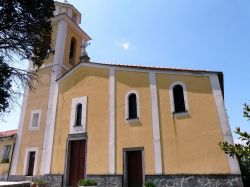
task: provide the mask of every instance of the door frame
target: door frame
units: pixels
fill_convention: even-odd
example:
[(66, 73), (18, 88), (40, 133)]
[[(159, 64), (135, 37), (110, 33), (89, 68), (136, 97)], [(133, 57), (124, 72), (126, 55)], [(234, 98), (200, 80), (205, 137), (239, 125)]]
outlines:
[(141, 152), (142, 160), (142, 169), (143, 181), (143, 185), (145, 181), (145, 166), (144, 151), (144, 147), (132, 147), (130, 148), (123, 148), (123, 185), (124, 187), (128, 187), (127, 169), (127, 163), (126, 165), (127, 159), (127, 155), (126, 153), (130, 151), (139, 151)]
[(85, 159), (84, 178), (86, 178), (87, 174), (87, 142), (87, 132), (83, 133), (71, 134), (69, 134), (67, 139), (66, 142), (65, 160), (64, 175), (64, 186), (68, 186), (69, 180), (70, 165), (71, 147), (71, 143), (72, 141), (85, 140), (86, 143), (85, 148)]
[(39, 148), (37, 147), (29, 147), (31, 148), (26, 148), (24, 162), (23, 171), (23, 175), (27, 176), (28, 165), (27, 167), (29, 160), (29, 152), (35, 152), (35, 160), (33, 172), (33, 175), (36, 175), (37, 174), (37, 170), (38, 156), (38, 152)]

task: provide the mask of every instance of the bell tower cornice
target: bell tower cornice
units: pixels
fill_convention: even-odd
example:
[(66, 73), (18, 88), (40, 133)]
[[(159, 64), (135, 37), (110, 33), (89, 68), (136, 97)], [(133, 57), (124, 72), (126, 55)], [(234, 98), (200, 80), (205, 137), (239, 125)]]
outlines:
[(81, 36), (86, 40), (84, 41), (88, 41), (91, 40), (90, 36), (85, 32), (81, 29), (81, 27), (73, 22), (67, 14), (64, 13), (59, 15), (54, 16), (51, 20), (52, 22), (56, 22), (65, 21), (67, 24), (68, 25), (76, 31), (76, 32), (81, 34)]
[(71, 4), (66, 1), (62, 1), (62, 2), (55, 1), (55, 7), (54, 16), (56, 16), (62, 14), (67, 14), (70, 19), (75, 23), (79, 25), (80, 23), (81, 25), (81, 13)]

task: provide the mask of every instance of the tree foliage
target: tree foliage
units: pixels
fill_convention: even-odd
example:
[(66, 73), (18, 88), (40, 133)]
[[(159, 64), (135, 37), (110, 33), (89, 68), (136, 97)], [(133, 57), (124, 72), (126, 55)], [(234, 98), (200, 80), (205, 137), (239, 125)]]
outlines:
[[(231, 157), (236, 157), (238, 160), (240, 165), (243, 181), (244, 185), (246, 186), (250, 186), (250, 134), (246, 132), (242, 132), (239, 127), (237, 127), (235, 132), (239, 137), (239, 139), (245, 144), (231, 144), (227, 142), (220, 142), (219, 144), (222, 150)], [(243, 111), (243, 115), (249, 122), (250, 118), (250, 107), (249, 105), (245, 103), (244, 106)]]
[(8, 90), (9, 90), (11, 86), (11, 78), (10, 80), (11, 75), (11, 71), (9, 69), (7, 64), (3, 62), (3, 58), (1, 56), (0, 58), (0, 73), (1, 71), (0, 78), (0, 111), (6, 112), (5, 111), (8, 106), (8, 99), (6, 99), (10, 97), (10, 94)]
[(246, 132), (241, 132), (240, 128), (238, 127), (237, 127), (235, 132), (238, 136), (239, 134), (239, 139), (247, 145), (239, 144), (231, 144), (227, 142), (221, 142), (220, 145), (222, 150), (227, 154), (232, 157), (235, 157), (239, 159), (250, 159), (250, 134), (249, 134)]
[(52, 28), (50, 19), (53, 15), (54, 7), (54, 0), (48, 0), (0, 0), (0, 87), (0, 114), (8, 108), (13, 94), (19, 94), (20, 87), (14, 92), (13, 86), (16, 82), (16, 86), (25, 85), (31, 86), (31, 81), (36, 77), (34, 72), (29, 72), (22, 69), (15, 68), (15, 63), (21, 62), (15, 59), (26, 59), (32, 61), (34, 66), (40, 67), (45, 59), (52, 53), (51, 46), (51, 38)]

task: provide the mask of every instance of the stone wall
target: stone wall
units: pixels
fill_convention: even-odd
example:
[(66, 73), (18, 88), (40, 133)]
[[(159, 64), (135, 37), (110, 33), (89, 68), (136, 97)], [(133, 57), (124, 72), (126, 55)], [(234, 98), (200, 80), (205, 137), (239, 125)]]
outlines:
[(148, 175), (144, 178), (149, 181), (153, 181), (157, 186), (158, 187), (180, 187), (178, 186), (185, 187), (235, 187), (243, 187), (242, 179), (240, 175)]
[(63, 185), (63, 175), (52, 175), (36, 176), (30, 177), (26, 176), (12, 175), (9, 177), (9, 181), (33, 181), (37, 178), (41, 178), (45, 180), (47, 184), (47, 186), (52, 187), (62, 187)]
[(7, 175), (4, 175), (0, 176), (0, 181), (6, 181), (7, 179)]
[[(159, 187), (216, 187), (243, 187), (241, 175), (146, 175), (145, 178), (146, 181), (152, 181)], [(97, 183), (99, 187), (123, 187), (123, 175), (88, 175), (87, 178), (94, 179)], [(31, 181), (38, 177), (43, 178), (47, 182), (48, 186), (53, 187), (63, 187), (63, 175), (50, 175), (30, 177), (24, 176), (15, 176), (11, 175), (10, 178), (11, 181)]]
[(3, 187), (30, 187), (30, 183), (28, 182), (15, 183), (11, 183), (7, 182), (5, 183), (1, 183), (0, 186)]
[(92, 179), (93, 179), (97, 182), (98, 186), (103, 187), (122, 187), (123, 177), (122, 175), (88, 175), (87, 178)]
[(45, 181), (47, 182), (48, 186), (53, 187), (62, 187), (63, 185), (63, 175), (45, 175), (44, 178)]

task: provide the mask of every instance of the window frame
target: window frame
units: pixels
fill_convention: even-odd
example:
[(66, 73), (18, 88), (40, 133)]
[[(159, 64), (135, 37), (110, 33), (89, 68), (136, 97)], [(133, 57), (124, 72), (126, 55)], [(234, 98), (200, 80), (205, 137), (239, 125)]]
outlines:
[[(30, 119), (29, 130), (31, 131), (35, 130), (39, 130), (40, 129), (41, 117), (41, 109), (39, 110), (32, 110), (31, 113)], [(33, 126), (32, 121), (33, 123), (33, 118), (34, 114), (38, 114), (38, 119), (36, 128), (35, 126)]]
[[(187, 115), (189, 112), (189, 107), (188, 100), (187, 89), (186, 84), (180, 81), (175, 81), (177, 82), (172, 83), (169, 88), (170, 103), (171, 113), (171, 114), (176, 116), (181, 115)], [(175, 108), (174, 95), (173, 90), (175, 86), (176, 86), (178, 85), (182, 86), (183, 92), (184, 101), (185, 107), (185, 111), (180, 112), (176, 112)]]
[[(139, 121), (140, 117), (140, 108), (139, 93), (135, 90), (131, 90), (128, 92), (127, 93), (125, 97), (125, 120), (127, 123), (131, 123)], [(137, 118), (134, 118), (130, 119), (129, 116), (129, 97), (131, 94), (135, 94), (136, 98), (136, 103), (137, 107), (136, 105), (137, 113)]]
[(3, 146), (1, 158), (1, 163), (3, 163), (3, 162), (6, 158), (5, 157), (8, 149), (9, 147), (9, 154), (7, 160), (8, 158), (8, 162), (6, 163), (10, 163), (11, 156), (12, 152), (12, 144), (6, 144)]
[[(81, 96), (83, 97), (73, 98), (72, 101), (71, 107), (70, 124), (70, 134), (81, 133), (85, 132), (86, 130), (86, 124), (87, 106), (87, 96)], [(82, 112), (81, 121), (81, 125), (77, 126), (75, 125), (76, 121), (77, 113), (76, 115), (77, 109), (76, 111), (78, 103), (82, 105)]]

